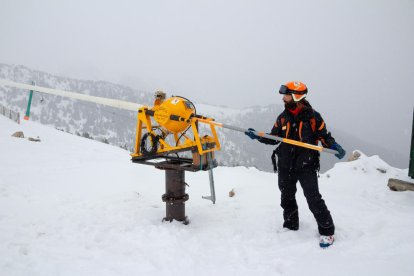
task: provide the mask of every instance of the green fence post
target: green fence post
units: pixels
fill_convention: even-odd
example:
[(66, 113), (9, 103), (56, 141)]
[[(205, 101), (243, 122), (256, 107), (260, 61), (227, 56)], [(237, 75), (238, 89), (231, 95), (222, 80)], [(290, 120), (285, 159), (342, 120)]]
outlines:
[[(30, 111), (31, 105), (33, 94), (33, 90), (30, 90), (28, 103), (25, 116), (24, 117), (25, 120), (29, 120), (30, 116)], [(34, 81), (32, 81), (32, 85), (35, 85)]]
[(412, 178), (414, 178), (414, 108), (413, 110), (413, 119), (412, 134), (411, 145), (410, 160), (409, 171), (408, 175)]

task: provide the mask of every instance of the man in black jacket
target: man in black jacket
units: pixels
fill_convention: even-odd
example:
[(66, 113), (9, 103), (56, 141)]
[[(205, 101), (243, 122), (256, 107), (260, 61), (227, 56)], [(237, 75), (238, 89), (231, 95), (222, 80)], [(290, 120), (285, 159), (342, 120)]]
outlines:
[[(317, 222), (320, 235), (320, 247), (327, 247), (333, 244), (335, 227), (330, 212), (327, 207), (319, 192), (317, 171), (319, 170), (319, 152), (317, 151), (285, 143), (281, 143), (276, 150), (276, 154), (278, 158), (277, 166), (278, 176), (278, 185), (281, 192), (281, 206), (283, 209), (284, 222), (283, 227), (292, 230), (299, 230), (299, 225), (298, 206), (295, 198), (297, 181), (299, 181), (303, 189), (309, 208), (313, 214)], [(285, 104), (285, 109), (278, 117), (270, 133), (272, 135), (295, 140), (305, 143), (317, 145), (320, 140), (324, 147), (338, 151), (337, 157), (341, 159), (345, 156), (345, 152), (326, 129), (326, 125), (320, 114), (316, 112), (305, 98), (308, 91), (304, 83), (295, 81), (282, 85), (279, 92), (284, 95), (283, 100)], [(258, 136), (254, 133), (254, 129), (250, 129), (246, 133), (250, 138), (255, 139), (262, 143), (274, 145), (280, 143), (273, 140)]]

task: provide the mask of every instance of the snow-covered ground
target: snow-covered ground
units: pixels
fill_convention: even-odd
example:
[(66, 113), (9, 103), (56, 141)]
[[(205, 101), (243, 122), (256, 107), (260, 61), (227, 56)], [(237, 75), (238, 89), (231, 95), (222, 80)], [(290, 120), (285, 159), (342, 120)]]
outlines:
[[(286, 232), (281, 229), (282, 219), (276, 175), (251, 168), (216, 168), (215, 173), (217, 201), (215, 205), (200, 197), (209, 194), (208, 173), (185, 173), (190, 199), (186, 204), (186, 212), (191, 222), (186, 226), (177, 222), (160, 222), (165, 214), (165, 207), (161, 200), (164, 189), (164, 172), (152, 167), (130, 163), (129, 153), (119, 148), (65, 133), (31, 122), (23, 122), (20, 126), (0, 116), (0, 275), (242, 275), (413, 275), (412, 258), (414, 254), (414, 192), (391, 192), (386, 184), (390, 177), (408, 180), (407, 171), (390, 167), (376, 156), (363, 158), (353, 162), (340, 163), (320, 177), (320, 190), (333, 216), (336, 226), (336, 241), (333, 247), (323, 250), (319, 248), (317, 227), (300, 188), (297, 195), (301, 222), (299, 232)], [(13, 132), (23, 130), (26, 137), (40, 137), (41, 143), (12, 137)], [(235, 192), (234, 198), (227, 195), (232, 188)]]

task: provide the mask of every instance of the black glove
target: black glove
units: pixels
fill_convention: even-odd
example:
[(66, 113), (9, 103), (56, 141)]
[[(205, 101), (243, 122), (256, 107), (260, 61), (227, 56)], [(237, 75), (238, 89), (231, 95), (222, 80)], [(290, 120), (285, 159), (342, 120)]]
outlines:
[(255, 130), (253, 128), (249, 128), (245, 133), (248, 137), (254, 140), (259, 138), (259, 135), (258, 137), (255, 133), (254, 135)]
[(331, 149), (338, 151), (338, 152), (339, 153), (334, 155), (339, 159), (342, 159), (346, 155), (346, 151), (338, 144), (335, 142), (331, 147)]

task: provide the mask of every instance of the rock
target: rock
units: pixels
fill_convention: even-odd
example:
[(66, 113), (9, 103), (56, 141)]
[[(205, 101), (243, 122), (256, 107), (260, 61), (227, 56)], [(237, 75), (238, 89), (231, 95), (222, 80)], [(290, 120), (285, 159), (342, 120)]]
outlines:
[(233, 188), (229, 193), (229, 197), (234, 197), (235, 193)]
[(408, 191), (406, 190), (414, 191), (414, 183), (409, 182), (396, 179), (390, 178), (388, 183), (388, 187), (393, 191)]
[(386, 169), (380, 168), (376, 168), (378, 172), (379, 170), (379, 172), (384, 174), (388, 171)]
[(41, 141), (38, 136), (37, 138), (28, 137), (28, 140), (31, 141), (36, 142), (40, 142)]
[(24, 138), (24, 135), (22, 131), (17, 131), (19, 132), (15, 132), (12, 136), (12, 137), (23, 138)]
[(356, 151), (352, 151), (354, 152), (349, 156), (348, 161), (348, 162), (352, 162), (353, 161), (358, 160), (361, 155), (361, 153), (355, 150)]

